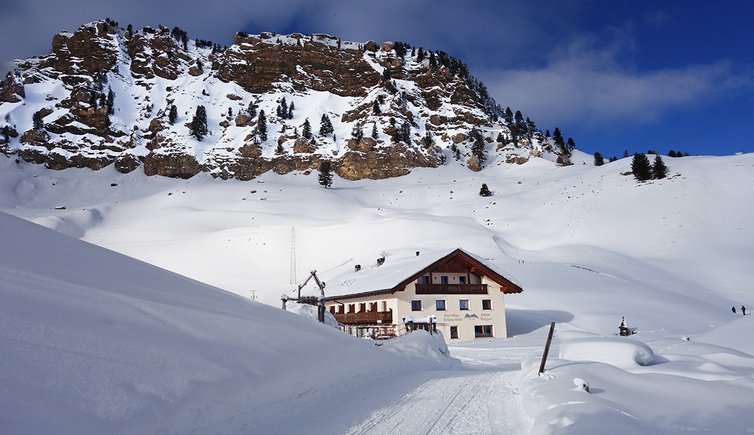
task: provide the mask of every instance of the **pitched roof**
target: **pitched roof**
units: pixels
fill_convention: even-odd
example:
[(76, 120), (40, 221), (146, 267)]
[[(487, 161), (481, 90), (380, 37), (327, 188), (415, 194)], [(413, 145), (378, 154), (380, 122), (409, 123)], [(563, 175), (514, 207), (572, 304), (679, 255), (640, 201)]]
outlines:
[(382, 266), (375, 264), (362, 268), (358, 272), (354, 269), (333, 277), (326, 277), (326, 283), (325, 294), (327, 299), (363, 296), (395, 292), (401, 290), (408, 284), (427, 272), (452, 259), (458, 259), (477, 269), (479, 274), (485, 276), (503, 287), (505, 293), (520, 293), (523, 289), (509, 278), (504, 277), (502, 270), (478, 256), (459, 248), (457, 249), (441, 251), (404, 258), (388, 258)]

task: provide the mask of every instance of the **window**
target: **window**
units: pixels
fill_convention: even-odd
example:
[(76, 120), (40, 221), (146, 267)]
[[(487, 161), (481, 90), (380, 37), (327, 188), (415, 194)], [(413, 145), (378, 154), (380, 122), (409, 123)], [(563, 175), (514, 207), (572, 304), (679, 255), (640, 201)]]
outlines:
[(458, 339), (458, 326), (450, 326), (450, 338), (453, 339)]
[(467, 299), (461, 299), (459, 302), (459, 309), (462, 310), (469, 310), (469, 300)]
[(439, 311), (445, 311), (446, 309), (446, 301), (444, 300), (436, 300), (436, 310)]
[(441, 284), (447, 284), (449, 283), (449, 279), (448, 276), (442, 275), (440, 278)]
[(465, 276), (459, 276), (458, 281), (459, 279), (459, 284), (466, 284), (467, 282), (467, 277)]
[(475, 337), (491, 337), (493, 336), (492, 331), (492, 325), (475, 325)]
[(411, 300), (411, 310), (414, 311), (422, 311), (422, 301), (420, 300)]
[(425, 275), (420, 277), (420, 283), (423, 284), (429, 284), (430, 282), (429, 276), (427, 275)]
[(483, 299), (482, 302), (482, 309), (485, 310), (492, 310), (491, 301), (490, 299)]

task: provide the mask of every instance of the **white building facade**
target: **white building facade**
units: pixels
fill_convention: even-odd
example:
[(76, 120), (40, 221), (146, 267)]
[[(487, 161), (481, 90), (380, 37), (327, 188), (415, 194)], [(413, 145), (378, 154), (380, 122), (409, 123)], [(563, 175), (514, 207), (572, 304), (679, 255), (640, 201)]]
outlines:
[[(399, 334), (404, 331), (406, 322), (416, 321), (437, 323), (431, 326), (442, 332), (447, 342), (470, 340), (487, 337), (506, 337), (505, 294), (522, 293), (522, 288), (507, 278), (495, 267), (476, 256), (460, 249), (421, 259), (417, 258), (410, 264), (385, 264), (368, 271), (357, 268), (351, 273), (337, 279), (334, 293), (327, 291), (326, 307), (341, 324), (368, 332), (374, 330), (389, 331), (391, 326), (394, 334)], [(378, 288), (369, 289), (370, 283)], [(349, 290), (362, 290), (349, 293)]]

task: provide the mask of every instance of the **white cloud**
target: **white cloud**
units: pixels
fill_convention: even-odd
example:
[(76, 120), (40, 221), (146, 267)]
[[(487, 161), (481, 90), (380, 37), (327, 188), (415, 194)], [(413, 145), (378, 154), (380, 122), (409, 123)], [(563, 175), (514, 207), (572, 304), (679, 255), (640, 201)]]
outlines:
[(606, 47), (596, 47), (587, 39), (578, 39), (548, 59), (544, 66), (537, 68), (506, 69), (488, 70), (481, 74), (491, 93), (501, 105), (511, 107), (533, 117), (541, 125), (554, 125), (558, 123), (577, 122), (588, 125), (595, 125), (606, 122), (656, 122), (668, 111), (696, 105), (742, 86), (729, 62), (722, 61), (705, 65), (694, 65), (681, 68), (640, 71), (619, 61), (631, 57), (633, 47), (630, 38), (619, 38)]

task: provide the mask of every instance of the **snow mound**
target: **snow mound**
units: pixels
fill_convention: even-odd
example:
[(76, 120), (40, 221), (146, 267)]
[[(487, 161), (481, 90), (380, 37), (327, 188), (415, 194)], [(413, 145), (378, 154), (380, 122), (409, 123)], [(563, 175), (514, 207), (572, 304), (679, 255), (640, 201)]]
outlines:
[[(287, 305), (286, 310), (293, 313), (310, 319), (314, 321), (318, 321), (318, 310), (317, 306), (306, 304), (302, 304), (293, 302)], [(329, 311), (325, 311), (325, 325), (331, 326), (335, 328), (339, 328), (339, 324), (333, 315)]]
[(654, 359), (654, 353), (648, 345), (632, 339), (604, 337), (595, 337), (591, 338), (579, 338), (567, 341), (561, 343), (559, 349), (559, 358), (574, 361), (591, 361), (600, 362), (626, 369), (650, 364)]
[(425, 360), (431, 360), (437, 362), (439, 366), (450, 368), (457, 368), (461, 366), (461, 362), (452, 357), (443, 337), (442, 333), (438, 332), (431, 334), (423, 330), (417, 330), (407, 334), (384, 342), (383, 347), (388, 351), (402, 356), (413, 361), (420, 359)]
[(695, 338), (696, 341), (712, 344), (729, 348), (752, 355), (754, 355), (754, 341), (751, 340), (750, 332), (754, 326), (754, 316), (743, 316), (736, 320), (722, 325), (710, 331)]
[[(0, 356), (0, 425), (3, 433), (110, 434), (133, 433), (248, 433), (252, 426), (255, 433), (337, 433), (369, 410), (362, 406), (369, 393), (388, 379), (404, 383), (428, 369), (449, 367), (453, 360), (442, 355), (441, 336), (423, 337), (417, 333), (396, 342), (397, 350), (392, 352), (297, 315), (264, 305), (69, 237), (0, 212), (0, 277)], [(328, 424), (310, 428), (310, 422), (328, 412)], [(434, 352), (422, 359), (421, 350), (434, 347)]]

